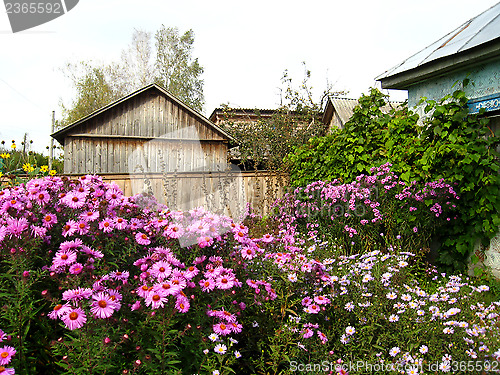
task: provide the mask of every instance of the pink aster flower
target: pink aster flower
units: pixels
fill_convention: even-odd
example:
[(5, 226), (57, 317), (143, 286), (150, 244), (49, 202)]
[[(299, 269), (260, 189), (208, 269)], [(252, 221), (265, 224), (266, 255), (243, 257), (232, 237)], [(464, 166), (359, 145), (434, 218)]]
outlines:
[(49, 318), (51, 319), (55, 319), (60, 318), (71, 310), (73, 308), (68, 304), (63, 304), (65, 305), (59, 304), (58, 303), (48, 315)]
[(9, 363), (14, 355), (16, 354), (16, 349), (10, 346), (5, 346), (1, 348), (0, 349), (0, 365), (5, 365)]
[(77, 191), (71, 191), (73, 192), (69, 192), (66, 196), (61, 199), (61, 203), (73, 209), (77, 209), (82, 208), (85, 204), (86, 195)]
[(64, 226), (63, 228), (62, 235), (65, 237), (74, 235), (74, 234), (78, 229), (78, 224), (73, 220), (68, 220)]
[(104, 233), (108, 233), (112, 231), (114, 228), (114, 224), (113, 220), (109, 218), (106, 218), (99, 222), (99, 229), (101, 229)]
[(320, 310), (320, 307), (318, 305), (314, 304), (310, 304), (305, 310), (307, 312), (311, 314), (318, 314)]
[(247, 246), (248, 247), (244, 247), (241, 251), (241, 255), (243, 259), (247, 259), (249, 260), (253, 259), (256, 255), (256, 254), (255, 250), (251, 247)]
[(318, 305), (322, 305), (330, 303), (330, 299), (326, 298), (328, 297), (320, 296), (316, 296), (315, 295), (314, 300)]
[(208, 247), (212, 245), (214, 241), (212, 237), (208, 236), (201, 236), (197, 238), (198, 246), (201, 248)]
[(206, 279), (203, 279), (199, 281), (199, 284), (203, 292), (208, 292), (212, 291), (215, 287), (215, 282), (210, 278)]
[(189, 300), (185, 297), (180, 295), (178, 295), (175, 306), (178, 311), (182, 313), (186, 313), (189, 309), (190, 308), (190, 304)]
[(64, 315), (61, 318), (64, 323), (68, 329), (72, 330), (80, 328), (85, 324), (87, 320), (85, 312), (80, 308), (76, 308), (69, 311)]
[(166, 229), (164, 233), (167, 236), (173, 239), (179, 238), (179, 237), (183, 236), (184, 232), (184, 230), (180, 225), (176, 224), (170, 224)]
[(115, 227), (119, 230), (123, 230), (127, 228), (128, 223), (127, 222), (124, 218), (118, 217), (114, 219), (114, 223)]
[(76, 275), (81, 273), (83, 269), (83, 265), (79, 263), (75, 263), (71, 265), (69, 269), (70, 274)]
[(317, 334), (323, 345), (324, 344), (328, 341), (328, 340), (327, 336), (323, 333), (321, 331), (317, 331)]
[(191, 280), (194, 277), (199, 273), (199, 271), (195, 266), (191, 266), (187, 268), (185, 274), (184, 272), (184, 276), (187, 280)]
[(71, 250), (61, 250), (56, 253), (53, 259), (53, 266), (55, 269), (73, 264), (75, 262), (76, 262), (77, 257), (77, 253), (75, 251)]
[(80, 215), (80, 219), (90, 222), (97, 220), (99, 217), (99, 212), (97, 211), (86, 211)]
[(168, 281), (164, 281), (162, 282), (154, 285), (153, 289), (160, 289), (167, 295), (173, 295), (173, 296), (177, 295), (181, 291), (181, 287), (177, 284), (173, 284), (172, 282)]
[(104, 292), (99, 292), (91, 298), (94, 300), (91, 305), (91, 311), (93, 315), (99, 318), (104, 319), (110, 317), (114, 312), (117, 308), (117, 304), (108, 294)]
[(241, 324), (237, 322), (230, 322), (232, 323), (228, 323), (228, 325), (233, 333), (237, 333), (236, 334), (241, 332), (243, 327), (242, 324)]
[(141, 245), (148, 245), (152, 242), (151, 241), (145, 233), (139, 232), (135, 235), (136, 242)]
[(213, 329), (215, 333), (225, 336), (231, 333), (231, 330), (227, 324), (223, 322), (216, 324), (213, 325)]
[(303, 298), (301, 302), (303, 306), (308, 306), (312, 303), (312, 299), (310, 297), (307, 297)]
[(166, 279), (171, 274), (172, 268), (169, 263), (168, 263), (164, 261), (159, 261), (155, 263), (152, 266), (149, 271), (152, 276), (156, 277), (159, 281)]
[(146, 306), (151, 306), (152, 310), (153, 309), (163, 308), (166, 302), (167, 302), (167, 298), (166, 294), (162, 293), (159, 291), (154, 291), (154, 290), (149, 293), (145, 299)]
[(88, 233), (90, 229), (89, 223), (83, 220), (81, 220), (77, 222), (77, 233), (80, 235), (84, 235)]
[(214, 315), (221, 319), (226, 321), (227, 322), (236, 322), (237, 318), (235, 315), (226, 310), (222, 310), (220, 311), (216, 311)]
[(45, 190), (42, 190), (37, 192), (34, 195), (34, 199), (39, 205), (43, 206), (49, 202), (50, 198), (50, 194)]
[(313, 336), (314, 332), (314, 331), (309, 328), (305, 328), (301, 333), (302, 333), (303, 338), (309, 338)]
[(14, 375), (15, 373), (15, 369), (13, 368), (6, 368), (2, 366), (0, 366), (0, 375)]
[(269, 243), (274, 241), (274, 237), (269, 234), (265, 234), (262, 238), (262, 242)]
[(46, 213), (43, 219), (42, 225), (49, 228), (53, 226), (53, 224), (57, 223), (57, 216), (51, 213)]
[(222, 275), (216, 278), (216, 287), (223, 290), (232, 288), (235, 284), (235, 278), (229, 275)]
[(92, 295), (92, 290), (89, 288), (83, 288), (79, 287), (75, 289), (66, 290), (68, 291), (63, 292), (62, 299), (70, 301), (77, 302), (84, 299), (89, 299)]
[(8, 226), (7, 224), (6, 230), (7, 232), (10, 236), (21, 237), (28, 228), (29, 226), (28, 222), (26, 218), (14, 219), (16, 218), (8, 218), (7, 221)]

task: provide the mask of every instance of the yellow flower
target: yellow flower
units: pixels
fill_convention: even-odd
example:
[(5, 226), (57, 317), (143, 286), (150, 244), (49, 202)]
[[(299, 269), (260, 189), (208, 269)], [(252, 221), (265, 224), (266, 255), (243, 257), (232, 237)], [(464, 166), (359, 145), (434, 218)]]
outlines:
[(50, 171), (49, 170), (48, 166), (46, 165), (44, 165), (40, 167), (40, 171), (45, 173), (46, 172)]
[(51, 170), (49, 173), (50, 176), (53, 176), (57, 173), (56, 170)]
[(2, 153), (1, 155), (0, 153), (0, 157), (5, 159), (10, 158), (10, 154), (8, 153)]
[(12, 149), (16, 149), (16, 147), (17, 147), (15, 143), (14, 142), (11, 146)]
[(29, 163), (25, 163), (22, 167), (24, 171), (29, 173), (34, 171), (34, 167)]
[(4, 173), (0, 172), (0, 178), (4, 175), (2, 174)]

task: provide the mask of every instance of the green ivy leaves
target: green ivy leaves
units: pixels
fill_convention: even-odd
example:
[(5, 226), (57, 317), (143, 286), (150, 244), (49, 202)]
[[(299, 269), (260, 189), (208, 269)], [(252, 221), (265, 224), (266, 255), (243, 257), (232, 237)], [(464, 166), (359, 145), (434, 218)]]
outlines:
[(305, 146), (295, 148), (294, 154), (288, 156), (291, 166), (291, 180), (294, 186), (303, 186), (319, 179), (329, 181), (336, 179), (345, 182), (351, 182), (358, 174), (368, 172), (370, 168), (390, 161), (393, 170), (404, 181), (409, 182), (413, 180), (426, 182), (444, 178), (448, 183), (456, 184), (456, 190), (461, 199), (459, 203), (460, 214), (441, 234), (438, 260), (444, 267), (458, 269), (463, 268), (478, 241), (486, 242), (494, 236), (500, 223), (499, 215), (500, 207), (500, 166), (498, 148), (500, 141), (488, 126), (488, 119), (481, 115), (469, 115), (465, 91), (458, 90), (440, 100), (422, 100), (426, 117), (420, 120), (417, 115), (403, 106), (394, 109), (387, 115), (380, 110), (386, 103), (386, 97), (376, 89), (371, 89), (370, 94), (361, 97), (352, 117), (346, 124), (344, 129), (338, 130), (331, 135), (313, 139)]

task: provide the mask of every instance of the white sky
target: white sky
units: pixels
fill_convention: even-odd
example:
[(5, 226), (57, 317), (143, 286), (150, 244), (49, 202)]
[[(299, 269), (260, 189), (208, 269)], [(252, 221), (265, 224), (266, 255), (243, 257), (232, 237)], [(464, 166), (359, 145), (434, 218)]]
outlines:
[[(134, 28), (155, 32), (163, 24), (167, 27), (178, 27), (182, 32), (192, 28), (195, 33), (194, 55), (204, 68), (205, 116), (223, 103), (246, 108), (275, 108), (279, 102), (278, 88), (282, 74), (287, 68), (297, 85), (303, 78), (302, 60), (312, 72), (312, 82), (318, 96), (323, 90), (327, 79), (336, 89), (349, 91), (348, 97), (357, 98), (375, 84), (374, 78), (495, 4), (499, 0), (424, 0), (330, 1), (256, 0), (251, 2), (207, 0), (80, 0), (79, 4), (66, 14), (50, 22), (13, 35), (4, 6), (0, 6), (0, 140), (20, 142), (26, 131), (34, 142), (34, 149), (41, 151), (49, 144), (52, 110), (56, 110), (56, 119), (61, 117), (60, 100), (67, 104), (71, 102), (73, 91), (59, 69), (67, 62), (90, 60), (105, 62), (119, 59), (121, 52), (129, 43)], [(406, 92), (395, 92), (390, 95), (396, 100), (406, 99)]]

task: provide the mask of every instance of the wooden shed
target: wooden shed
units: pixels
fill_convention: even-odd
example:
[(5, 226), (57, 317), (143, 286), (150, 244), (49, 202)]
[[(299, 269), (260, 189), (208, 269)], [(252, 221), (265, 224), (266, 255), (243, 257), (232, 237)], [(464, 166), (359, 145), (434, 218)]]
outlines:
[(64, 146), (64, 174), (130, 174), (142, 172), (155, 173), (184, 172), (195, 171), (200, 172), (225, 170), (227, 166), (228, 148), (233, 139), (210, 120), (183, 103), (157, 84), (150, 84), (98, 110), (50, 135)]

